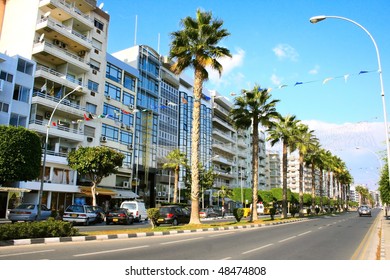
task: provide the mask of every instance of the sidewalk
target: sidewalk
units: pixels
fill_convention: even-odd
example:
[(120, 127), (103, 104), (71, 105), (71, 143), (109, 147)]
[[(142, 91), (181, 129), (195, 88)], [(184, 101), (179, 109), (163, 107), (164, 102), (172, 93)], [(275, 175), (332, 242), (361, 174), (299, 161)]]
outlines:
[(380, 237), (381, 235), (380, 246), (380, 260), (390, 260), (390, 217), (389, 215), (386, 219), (386, 216), (384, 216), (384, 210), (379, 214), (382, 215), (381, 224), (381, 232)]

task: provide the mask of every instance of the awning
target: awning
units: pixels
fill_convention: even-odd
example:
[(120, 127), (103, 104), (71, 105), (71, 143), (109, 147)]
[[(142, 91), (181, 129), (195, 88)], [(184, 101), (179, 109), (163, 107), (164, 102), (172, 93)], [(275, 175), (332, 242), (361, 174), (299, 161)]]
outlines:
[(123, 190), (115, 189), (116, 195), (115, 195), (111, 198), (120, 198), (129, 199), (138, 198), (139, 196), (132, 191), (128, 190)]
[(0, 187), (0, 192), (29, 192), (32, 190), (28, 189), (18, 188), (8, 187)]
[[(96, 187), (96, 194), (101, 195), (108, 195), (112, 196), (116, 194), (116, 192), (114, 190), (100, 187)], [(83, 193), (87, 195), (91, 196), (91, 187), (89, 186), (80, 186), (79, 188), (81, 193)]]

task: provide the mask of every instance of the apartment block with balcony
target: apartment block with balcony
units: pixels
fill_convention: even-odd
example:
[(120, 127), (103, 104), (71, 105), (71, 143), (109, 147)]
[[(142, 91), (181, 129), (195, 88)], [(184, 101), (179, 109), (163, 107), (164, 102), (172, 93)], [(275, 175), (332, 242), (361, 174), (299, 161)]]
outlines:
[(266, 182), (266, 186), (265, 190), (270, 190), (274, 188), (281, 188), (282, 186), (281, 168), (281, 158), (279, 152), (269, 151), (266, 155), (266, 167), (265, 172)]
[[(98, 145), (102, 127), (98, 121), (90, 121), (93, 117), (101, 114), (104, 88), (109, 15), (97, 8), (95, 0), (78, 0), (74, 1), (56, 0), (33, 0), (29, 1), (19, 0), (6, 0), (5, 4), (2, 23), (0, 46), (0, 52), (21, 55), (36, 62), (36, 67), (29, 122), (28, 128), (38, 132), (45, 140), (46, 129), (49, 125), (46, 167), (44, 172), (43, 203), (55, 210), (61, 210), (74, 201), (76, 196), (85, 196), (79, 186), (80, 181), (75, 172), (68, 167), (66, 158), (68, 153), (79, 146)], [(34, 182), (21, 182), (19, 187), (31, 190), (25, 197), (25, 201), (36, 201), (40, 187), (40, 177)], [(48, 122), (55, 107), (56, 109), (50, 124)], [(80, 86), (80, 91), (75, 89)]]

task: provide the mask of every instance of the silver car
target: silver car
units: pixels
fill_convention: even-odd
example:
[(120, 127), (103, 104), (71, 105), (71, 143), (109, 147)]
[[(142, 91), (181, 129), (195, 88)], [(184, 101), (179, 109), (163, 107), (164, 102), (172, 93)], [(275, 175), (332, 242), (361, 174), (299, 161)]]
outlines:
[(89, 225), (91, 223), (96, 223), (97, 221), (97, 215), (98, 215), (94, 210), (92, 206), (88, 205), (71, 205), (66, 208), (66, 209), (63, 215), (63, 221), (67, 221), (73, 223), (81, 223), (85, 225)]
[[(38, 212), (38, 204), (28, 203), (24, 203), (9, 211), (8, 219), (13, 223), (17, 222), (18, 221), (35, 221), (37, 220)], [(39, 219), (40, 220), (44, 220), (48, 219), (51, 215), (51, 210), (46, 207), (45, 205), (41, 205), (41, 215)]]
[(371, 208), (367, 205), (363, 205), (359, 207), (358, 210), (359, 216), (371, 216), (369, 217), (373, 216), (371, 214)]

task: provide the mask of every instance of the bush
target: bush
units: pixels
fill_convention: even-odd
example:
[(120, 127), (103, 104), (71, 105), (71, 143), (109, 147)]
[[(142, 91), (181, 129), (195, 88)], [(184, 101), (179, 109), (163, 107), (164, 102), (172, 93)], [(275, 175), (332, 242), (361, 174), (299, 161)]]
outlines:
[(241, 222), (240, 221), (244, 215), (244, 209), (242, 208), (236, 208), (234, 209), (233, 210), (233, 214), (237, 222)]
[(159, 209), (157, 208), (149, 208), (148, 210), (147, 208), (147, 213), (148, 217), (150, 220), (152, 224), (152, 228), (156, 228), (154, 227), (158, 226), (157, 221), (160, 217)]
[(10, 240), (15, 239), (43, 238), (48, 237), (61, 237), (74, 236), (79, 234), (78, 229), (74, 228), (72, 224), (68, 222), (54, 220), (54, 218), (50, 218), (46, 221), (32, 222), (27, 222), (11, 224), (4, 224), (0, 226), (0, 241)]
[(269, 209), (270, 216), (272, 221), (273, 219), (274, 221), (274, 217), (276, 213), (276, 208), (272, 207)]

